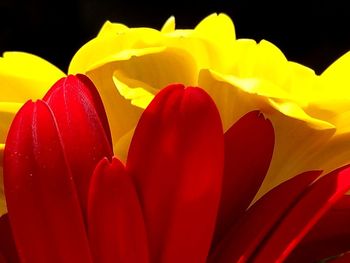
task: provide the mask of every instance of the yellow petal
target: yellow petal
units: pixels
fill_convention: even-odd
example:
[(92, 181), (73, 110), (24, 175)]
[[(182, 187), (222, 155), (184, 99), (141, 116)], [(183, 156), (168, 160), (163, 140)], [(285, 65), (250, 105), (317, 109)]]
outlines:
[[(5, 140), (11, 123), (15, 115), (22, 105), (22, 103), (1, 102), (0, 102), (0, 120), (1, 118), (0, 127), (0, 143), (5, 143)], [(0, 161), (0, 166), (2, 162), (2, 158)]]
[(161, 30), (162, 33), (169, 33), (175, 31), (175, 17), (173, 16), (171, 16), (164, 24)]
[(288, 62), (283, 53), (274, 45), (268, 41), (264, 40), (257, 44), (253, 40), (245, 39), (240, 39), (236, 41), (231, 55), (233, 59), (230, 70), (226, 72), (243, 78), (249, 78), (251, 77), (265, 79), (275, 84), (282, 89), (289, 73)]
[(111, 23), (110, 21), (106, 21), (100, 30), (98, 34), (98, 37), (108, 36), (110, 35), (121, 34), (127, 30), (128, 28), (128, 27), (122, 24), (118, 23)]
[(210, 15), (205, 18), (195, 27), (194, 32), (194, 36), (201, 37), (220, 47), (224, 52), (227, 48), (231, 48), (234, 43), (235, 39), (235, 30), (234, 25), (231, 19), (227, 15), (222, 13), (218, 14), (215, 13)]
[(322, 73), (317, 80), (316, 86), (317, 90), (314, 90), (310, 95), (309, 104), (306, 110), (309, 114), (328, 121), (337, 127), (336, 134), (343, 134), (349, 131), (348, 119), (350, 108), (350, 92), (349, 88), (350, 82), (349, 70), (350, 62), (350, 51), (337, 60)]
[(147, 54), (160, 52), (165, 49), (162, 42), (162, 36), (160, 32), (156, 30), (148, 28), (133, 28), (116, 34), (106, 34), (100, 35), (87, 43), (82, 47), (78, 51), (74, 56), (69, 66), (69, 74), (84, 73), (109, 63), (116, 61), (127, 60), (135, 56), (140, 56)]
[[(336, 81), (339, 86), (333, 88), (337, 91), (338, 92), (344, 92), (349, 93), (348, 89), (344, 88), (344, 86), (348, 86), (350, 83), (349, 73), (350, 61), (350, 50), (330, 65), (321, 75), (324, 80), (331, 80), (332, 82)], [(333, 89), (332, 90), (328, 90), (329, 92), (334, 91)]]
[(56, 81), (64, 76), (64, 73), (48, 62), (34, 55), (21, 52), (5, 52), (2, 58), (0, 58), (0, 78), (1, 86), (0, 101), (5, 102), (20, 102), (22, 103), (31, 98), (34, 99), (41, 98), (46, 92)]
[[(310, 99), (312, 103), (319, 105), (319, 107), (323, 107), (328, 108), (333, 111), (341, 112), (345, 109), (350, 107), (346, 106), (350, 104), (350, 92), (349, 88), (350, 82), (349, 70), (350, 64), (350, 51), (337, 60), (324, 71), (318, 79), (317, 88), (317, 92), (314, 92), (312, 98)], [(339, 104), (338, 106), (335, 104)]]
[(288, 69), (289, 75), (287, 80), (283, 87), (285, 91), (289, 93), (291, 98), (298, 103), (304, 107), (307, 107), (310, 101), (315, 95), (318, 89), (317, 84), (318, 78), (313, 70), (301, 64), (289, 61), (288, 64)]
[(318, 129), (327, 129), (334, 128), (334, 126), (326, 121), (315, 118), (309, 115), (294, 101), (290, 99), (290, 95), (272, 83), (258, 78), (239, 78), (235, 76), (222, 74), (209, 70), (202, 70), (200, 75), (199, 84), (202, 87), (214, 98), (222, 118), (223, 124), (225, 130), (229, 128), (240, 117), (249, 110), (260, 109), (266, 112), (276, 109), (285, 115), (305, 122), (311, 127)]
[[(265, 115), (272, 121), (275, 132), (275, 147), (273, 157), (268, 172), (262, 185), (254, 200), (256, 200), (273, 188), (279, 184), (303, 172), (311, 170), (320, 170), (329, 171), (339, 167), (340, 162), (344, 164), (344, 159), (337, 162), (324, 162), (333, 158), (333, 154), (326, 148), (333, 143), (332, 139), (336, 129), (325, 129), (321, 130), (312, 128), (308, 123), (284, 115), (277, 111)], [(350, 148), (344, 146), (341, 150), (345, 151)]]
[(129, 148), (134, 132), (135, 129), (132, 129), (123, 135), (114, 146), (114, 153), (122, 162), (126, 163)]
[(336, 133), (336, 129), (322, 130), (309, 129), (311, 127), (299, 121), (291, 119), (287, 120), (281, 116), (275, 115), (270, 117), (275, 126), (276, 140), (276, 145), (271, 165), (265, 180), (255, 200), (259, 199), (266, 192), (285, 180), (305, 171), (314, 170), (321, 170), (326, 174), (340, 167), (350, 163), (350, 125), (348, 121), (347, 127), (343, 127), (347, 132), (340, 134)]
[(315, 129), (330, 129), (335, 128), (335, 126), (328, 122), (322, 119), (315, 118), (309, 115), (301, 108), (296, 104), (292, 102), (288, 101), (280, 101), (272, 99), (268, 99), (271, 106), (280, 112), (287, 116), (306, 122), (311, 127)]
[[(140, 81), (135, 79), (131, 79), (127, 77), (120, 71), (115, 71), (113, 76), (113, 80), (115, 85), (121, 96), (128, 100), (130, 100), (132, 105), (137, 106), (143, 109), (145, 109), (154, 97), (156, 90), (154, 89), (146, 83)], [(149, 91), (153, 91), (152, 93)]]

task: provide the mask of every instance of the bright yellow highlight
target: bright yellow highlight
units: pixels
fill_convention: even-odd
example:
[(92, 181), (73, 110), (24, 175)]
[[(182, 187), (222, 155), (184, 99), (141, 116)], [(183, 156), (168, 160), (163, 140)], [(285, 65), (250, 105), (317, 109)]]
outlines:
[[(225, 130), (229, 128), (236, 120), (249, 111), (259, 109), (273, 122), (276, 135), (276, 145), (270, 169), (257, 198), (279, 183), (299, 173), (313, 169), (329, 171), (350, 162), (350, 90), (350, 78), (348, 71), (350, 64), (350, 53), (344, 55), (319, 76), (311, 69), (295, 62), (288, 61), (281, 50), (272, 43), (265, 40), (258, 42), (251, 39), (236, 39), (234, 24), (226, 14), (212, 14), (204, 19), (193, 29), (176, 29), (175, 18), (171, 16), (160, 30), (149, 28), (130, 28), (123, 24), (106, 22), (96, 37), (79, 49), (70, 63), (68, 74), (84, 73), (92, 79), (101, 94), (111, 127), (115, 153), (122, 159), (126, 159), (128, 148), (137, 122), (143, 110), (160, 89), (172, 83), (182, 83), (188, 86), (201, 86), (211, 95), (219, 110)], [(47, 62), (35, 56), (23, 53), (7, 53), (0, 61), (0, 77), (3, 85), (0, 103), (0, 110), (2, 117), (0, 124), (0, 143), (4, 143), (5, 136), (12, 117), (26, 99), (41, 97), (50, 86), (64, 74)]]

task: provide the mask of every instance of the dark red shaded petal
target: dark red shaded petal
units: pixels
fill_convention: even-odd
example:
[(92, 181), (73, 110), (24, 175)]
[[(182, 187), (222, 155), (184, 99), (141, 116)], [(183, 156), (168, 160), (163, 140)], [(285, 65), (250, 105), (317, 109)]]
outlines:
[(240, 218), (251, 202), (259, 189), (265, 177), (271, 160), (274, 147), (274, 130), (270, 121), (265, 119), (263, 115), (258, 111), (254, 111), (245, 115), (232, 126), (225, 134), (225, 162), (222, 193), (214, 241), (214, 245), (224, 237), (228, 232), (231, 226)]
[(350, 229), (349, 225), (350, 219), (350, 196), (345, 195), (334, 207), (330, 209), (302, 240), (301, 242), (287, 259), (287, 263), (310, 262), (317, 262), (323, 259), (349, 251), (350, 251)]
[(349, 263), (350, 261), (350, 252), (343, 254), (336, 258), (331, 260), (331, 263)]
[(91, 80), (86, 76), (82, 74), (77, 74), (76, 77), (84, 84), (82, 88), (86, 88), (87, 94), (89, 96), (92, 103), (99, 117), (101, 123), (104, 129), (106, 137), (107, 137), (108, 141), (110, 144), (111, 148), (113, 148), (111, 133), (106, 113), (103, 103), (99, 94), (95, 86)]
[(105, 158), (100, 161), (96, 168), (92, 177), (89, 194), (88, 211), (89, 237), (91, 247), (95, 262), (115, 262), (144, 263), (148, 263), (148, 253), (146, 232), (143, 217), (137, 195), (131, 178), (126, 174), (124, 166), (118, 159), (114, 158), (111, 163)]
[(282, 262), (289, 254), (306, 234), (337, 201), (341, 199), (344, 194), (350, 189), (350, 166), (345, 166), (330, 173), (322, 177), (310, 186), (308, 190), (288, 212), (283, 218), (279, 225), (274, 230), (268, 239), (263, 244), (253, 262)]
[(127, 164), (127, 170), (134, 179), (139, 196), (144, 215), (150, 243), (151, 262), (184, 263), (205, 262), (212, 238), (221, 190), (223, 166), (223, 134), (220, 117), (215, 105), (209, 96), (202, 90), (198, 88), (186, 88), (182, 85), (171, 85), (161, 91), (154, 99), (142, 115), (135, 132), (130, 148)]
[[(260, 244), (265, 239), (269, 232), (279, 221), (285, 212), (292, 206), (295, 201), (320, 174), (322, 173), (318, 171), (311, 171), (299, 175), (281, 184), (269, 192), (254, 204), (244, 215), (239, 221), (238, 223), (231, 228), (225, 239), (222, 240), (214, 252), (210, 257), (208, 261), (210, 263), (220, 263), (245, 262), (249, 260), (254, 252)], [(275, 262), (273, 261), (265, 261), (268, 262)]]
[(96, 111), (102, 107), (96, 101), (96, 97), (92, 91), (91, 85), (86, 85), (77, 77), (71, 75), (58, 81), (50, 90), (44, 98), (44, 99), (52, 110), (57, 122), (60, 135), (62, 138), (64, 150), (77, 188), (78, 195), (83, 211), (86, 211), (88, 189), (91, 176), (96, 165), (103, 157), (112, 158), (112, 150), (111, 145), (107, 138), (100, 117), (101, 113)]
[(17, 248), (20, 253), (21, 262), (92, 262), (80, 207), (69, 169), (66, 162), (56, 124), (52, 113), (44, 101), (34, 102), (27, 102), (16, 116), (9, 131), (4, 152), (4, 186), (10, 222)]
[(8, 217), (8, 214), (6, 214), (0, 217), (0, 262), (4, 262), (15, 263), (19, 262), (19, 260), (12, 233)]

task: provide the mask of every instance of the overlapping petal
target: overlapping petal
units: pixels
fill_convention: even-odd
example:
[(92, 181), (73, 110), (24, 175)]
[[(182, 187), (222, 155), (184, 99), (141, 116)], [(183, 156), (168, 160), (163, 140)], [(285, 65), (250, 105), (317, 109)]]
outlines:
[(212, 246), (213, 247), (225, 237), (229, 230), (244, 213), (250, 204), (260, 187), (266, 175), (271, 160), (274, 147), (274, 133), (272, 125), (270, 121), (265, 119), (263, 115), (256, 110), (247, 114), (237, 121), (225, 134), (225, 160), (222, 189), (220, 204), (216, 226), (216, 230)]
[(88, 226), (89, 239), (93, 255), (94, 262), (118, 262), (145, 263), (149, 263), (147, 238), (144, 221), (140, 205), (134, 185), (130, 176), (126, 173), (124, 165), (117, 159), (113, 158), (111, 162), (105, 158), (100, 161), (96, 168), (92, 177), (89, 191), (88, 214)]
[[(0, 61), (0, 78), (5, 84), (5, 91), (0, 97), (0, 112), (3, 120), (0, 126), (0, 155), (5, 146), (5, 183), (11, 224), (21, 257), (39, 262), (62, 260), (67, 262), (115, 259), (137, 262), (205, 262), (209, 252), (209, 262), (274, 262), (324, 258), (348, 252), (348, 232), (340, 229), (346, 227), (347, 210), (336, 211), (338, 201), (350, 187), (348, 166), (350, 151), (350, 141), (348, 77), (349, 53), (343, 56), (318, 77), (307, 67), (289, 61), (276, 46), (265, 40), (258, 43), (248, 39), (236, 40), (232, 21), (224, 14), (213, 14), (204, 19), (192, 30), (177, 30), (172, 16), (160, 31), (148, 28), (129, 28), (124, 25), (107, 22), (96, 37), (77, 52), (70, 65), (69, 73), (86, 73), (98, 87), (98, 93), (90, 80), (83, 76), (71, 76), (56, 83), (42, 101), (27, 103), (18, 115), (8, 137), (9, 145), (2, 144), (13, 117), (26, 99), (42, 97), (44, 90), (64, 74), (45, 61), (24, 53), (7, 53)], [(5, 228), (5, 239), (11, 240), (6, 214), (0, 220), (0, 228)], [(174, 85), (159, 91), (170, 83), (182, 83), (186, 86), (202, 86), (209, 94), (216, 104), (200, 89)], [(0, 249), (0, 261), (13, 257)], [(120, 160), (126, 161), (126, 167), (117, 159), (112, 159), (112, 147)], [(30, 236), (37, 232), (35, 241), (26, 246)], [(256, 109), (269, 119), (257, 116)], [(347, 253), (336, 260), (347, 260)], [(325, 247), (322, 253), (317, 253), (316, 248)], [(91, 181), (91, 175), (97, 163), (97, 167)], [(41, 255), (38, 247), (46, 250)], [(17, 92), (10, 91), (14, 84)]]
[(101, 100), (93, 84), (88, 82), (89, 80), (82, 76), (78, 77), (71, 75), (62, 79), (55, 83), (45, 96), (44, 99), (52, 111), (55, 118), (68, 162), (75, 182), (77, 186), (79, 200), (83, 210), (86, 211), (88, 190), (91, 175), (97, 163), (105, 156), (111, 159), (112, 153), (112, 148), (109, 128)]
[(127, 170), (134, 179), (139, 196), (145, 219), (147, 232), (149, 236), (150, 262), (204, 262), (208, 252), (213, 234), (221, 190), (223, 165), (224, 158), (223, 133), (219, 115), (214, 104), (208, 95), (199, 89), (189, 87), (185, 89), (183, 85), (173, 85), (160, 92), (144, 112), (138, 124), (131, 144), (126, 166)]
[(295, 262), (295, 263), (303, 261), (306, 262), (316, 262), (339, 255), (347, 251), (350, 251), (350, 231), (349, 227), (350, 213), (350, 199), (349, 195), (345, 195), (337, 204), (328, 211), (325, 215), (310, 231), (287, 259), (286, 262), (290, 263)]
[(6, 198), (10, 221), (16, 245), (21, 257), (22, 261), (33, 262), (91, 262), (91, 258), (88, 243), (86, 236), (83, 218), (71, 174), (65, 156), (56, 122), (51, 111), (45, 102), (41, 101), (35, 103), (28, 101), (17, 115), (10, 129), (5, 149), (4, 162), (4, 181)]
[(233, 225), (226, 237), (217, 247), (210, 257), (208, 262), (212, 263), (245, 262), (250, 260), (253, 254), (269, 233), (273, 227), (277, 224), (285, 212), (293, 205), (295, 201), (320, 174), (318, 171), (312, 171), (297, 176), (283, 183), (269, 192), (251, 207), (247, 212), (239, 221), (237, 224)]

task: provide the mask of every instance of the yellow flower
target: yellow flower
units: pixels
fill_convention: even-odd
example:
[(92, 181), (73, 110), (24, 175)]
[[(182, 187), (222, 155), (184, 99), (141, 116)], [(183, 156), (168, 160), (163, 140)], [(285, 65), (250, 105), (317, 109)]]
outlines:
[[(328, 172), (348, 162), (347, 155), (349, 147), (345, 146), (346, 134), (337, 130), (345, 131), (347, 126), (342, 119), (346, 119), (346, 115), (337, 113), (330, 119), (328, 115), (329, 109), (336, 110), (331, 103), (324, 109), (325, 104), (330, 103), (328, 93), (334, 92), (333, 86), (341, 84), (337, 80), (333, 83), (330, 77), (316, 75), (313, 70), (297, 63), (288, 61), (282, 52), (273, 44), (265, 40), (258, 43), (250, 39), (235, 39), (234, 26), (230, 18), (223, 14), (212, 14), (199, 23), (193, 30), (175, 30), (175, 20), (171, 17), (160, 31), (148, 28), (129, 28), (124, 25), (106, 22), (97, 37), (90, 41), (77, 52), (72, 61), (69, 70), (71, 74), (82, 73), (87, 74), (97, 86), (104, 101), (112, 130), (115, 151), (121, 158), (125, 159), (131, 135), (142, 111), (160, 88), (175, 82), (202, 87), (213, 97), (219, 109), (225, 130), (248, 111), (259, 109), (273, 122), (276, 133), (276, 149), (267, 178), (257, 198), (281, 182), (303, 171), (313, 169), (323, 169)], [(319, 95), (320, 88), (324, 90), (323, 96)], [(339, 72), (342, 65), (332, 71)], [(321, 97), (325, 98), (325, 103), (317, 99)], [(345, 101), (344, 107), (350, 104)]]
[[(276, 145), (270, 169), (257, 198), (281, 182), (301, 172), (316, 169), (322, 169), (328, 172), (347, 163), (350, 152), (349, 127), (347, 120), (350, 107), (347, 99), (347, 85), (350, 81), (346, 73), (346, 69), (350, 63), (350, 55), (346, 55), (319, 76), (310, 69), (300, 64), (288, 61), (282, 52), (273, 44), (263, 39), (258, 43), (250, 39), (236, 39), (234, 26), (230, 18), (224, 14), (212, 14), (204, 19), (193, 29), (180, 30), (175, 28), (175, 19), (171, 16), (160, 31), (150, 28), (130, 28), (122, 24), (106, 22), (96, 37), (79, 49), (71, 61), (68, 74), (84, 73), (92, 80), (99, 90), (105, 106), (112, 132), (114, 151), (121, 159), (125, 160), (130, 141), (135, 127), (143, 110), (159, 90), (171, 83), (182, 83), (187, 86), (200, 86), (208, 92), (217, 104), (225, 130), (229, 127), (248, 111), (259, 109), (272, 121), (276, 135)], [(18, 53), (8, 53), (0, 62), (0, 80), (12, 86), (16, 85), (16, 90), (6, 86), (2, 89), (1, 114), (9, 117), (1, 121), (1, 136), (2, 144), (13, 114), (26, 99), (41, 97), (47, 90), (63, 73), (46, 62), (27, 54)], [(28, 87), (28, 93), (19, 92), (20, 87)], [(21, 63), (10, 62), (11, 54)], [(4, 212), (0, 202), (0, 215)], [(18, 64), (23, 66), (22, 70), (17, 69)], [(13, 96), (7, 98), (6, 92)]]

